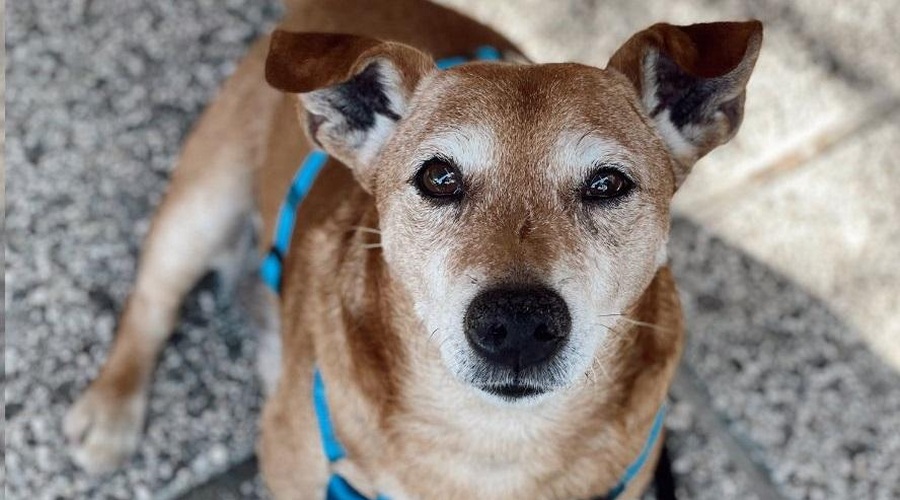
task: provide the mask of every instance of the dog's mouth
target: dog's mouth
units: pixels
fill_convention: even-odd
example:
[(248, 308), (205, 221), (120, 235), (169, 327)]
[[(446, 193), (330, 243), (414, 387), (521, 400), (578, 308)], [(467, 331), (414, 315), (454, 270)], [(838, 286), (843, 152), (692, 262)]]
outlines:
[(513, 401), (523, 399), (540, 395), (546, 392), (546, 389), (518, 384), (503, 384), (505, 385), (481, 386), (480, 389), (490, 394), (501, 398), (508, 401)]

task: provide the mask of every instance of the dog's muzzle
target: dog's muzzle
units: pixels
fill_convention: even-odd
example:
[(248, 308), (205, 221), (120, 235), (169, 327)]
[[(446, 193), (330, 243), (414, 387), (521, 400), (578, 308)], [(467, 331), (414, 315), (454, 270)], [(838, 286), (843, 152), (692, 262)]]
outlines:
[(488, 289), (478, 294), (469, 305), (464, 320), (465, 333), (469, 344), (476, 353), (493, 368), (509, 372), (515, 381), (509, 385), (482, 388), (506, 397), (520, 397), (543, 392), (529, 383), (519, 384), (520, 375), (525, 372), (532, 372), (555, 355), (565, 343), (571, 330), (571, 319), (567, 305), (559, 294), (547, 287), (512, 287), (506, 286)]

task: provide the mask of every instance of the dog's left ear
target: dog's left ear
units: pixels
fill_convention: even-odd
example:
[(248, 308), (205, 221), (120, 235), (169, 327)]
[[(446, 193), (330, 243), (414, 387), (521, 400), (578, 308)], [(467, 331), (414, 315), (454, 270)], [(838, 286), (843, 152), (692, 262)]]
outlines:
[(297, 33), (278, 30), (273, 33), (266, 63), (266, 79), (271, 86), (285, 92), (297, 94), (305, 112), (301, 117), (308, 136), (329, 153), (350, 167), (364, 188), (371, 189), (371, 173), (368, 168), (382, 147), (392, 135), (398, 121), (405, 116), (409, 101), (422, 77), (436, 68), (432, 58), (416, 49), (402, 44), (351, 35), (318, 33)]
[(608, 66), (624, 74), (631, 82), (640, 96), (644, 110), (651, 117), (677, 163), (675, 175), (679, 185), (696, 161), (717, 146), (726, 142), (734, 136), (742, 121), (746, 86), (758, 56), (762, 40), (762, 24), (758, 21), (743, 22), (722, 22), (684, 26), (657, 24), (633, 36), (611, 58)]

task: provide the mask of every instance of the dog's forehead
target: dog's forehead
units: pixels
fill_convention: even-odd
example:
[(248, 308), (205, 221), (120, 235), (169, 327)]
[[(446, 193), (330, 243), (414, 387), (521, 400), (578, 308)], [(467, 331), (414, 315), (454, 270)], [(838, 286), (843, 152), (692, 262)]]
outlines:
[(527, 145), (547, 149), (557, 146), (564, 135), (588, 134), (631, 149), (644, 148), (654, 136), (646, 117), (641, 110), (637, 95), (621, 74), (575, 63), (525, 65), (475, 63), (436, 73), (426, 81), (418, 96), (415, 114), (419, 116), (420, 130), (440, 134), (465, 126), (489, 133), (500, 146), (514, 146), (520, 148)]

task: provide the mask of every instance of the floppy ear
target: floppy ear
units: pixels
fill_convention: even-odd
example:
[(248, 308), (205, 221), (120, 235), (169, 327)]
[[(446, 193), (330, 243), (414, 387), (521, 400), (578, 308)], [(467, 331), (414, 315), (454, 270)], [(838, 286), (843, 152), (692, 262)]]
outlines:
[(645, 111), (651, 117), (677, 163), (676, 179), (679, 185), (696, 161), (717, 146), (726, 142), (734, 136), (742, 121), (746, 86), (758, 56), (762, 40), (762, 24), (758, 21), (743, 22), (725, 22), (679, 26), (660, 23), (634, 35), (611, 58), (608, 66), (624, 74), (638, 91)]
[(367, 168), (393, 133), (397, 123), (406, 113), (408, 103), (420, 79), (435, 68), (433, 60), (422, 52), (406, 45), (343, 34), (297, 33), (278, 30), (273, 33), (266, 63), (266, 79), (271, 86), (285, 92), (298, 94), (302, 110), (300, 118), (310, 139), (351, 168), (364, 187), (370, 188)]

